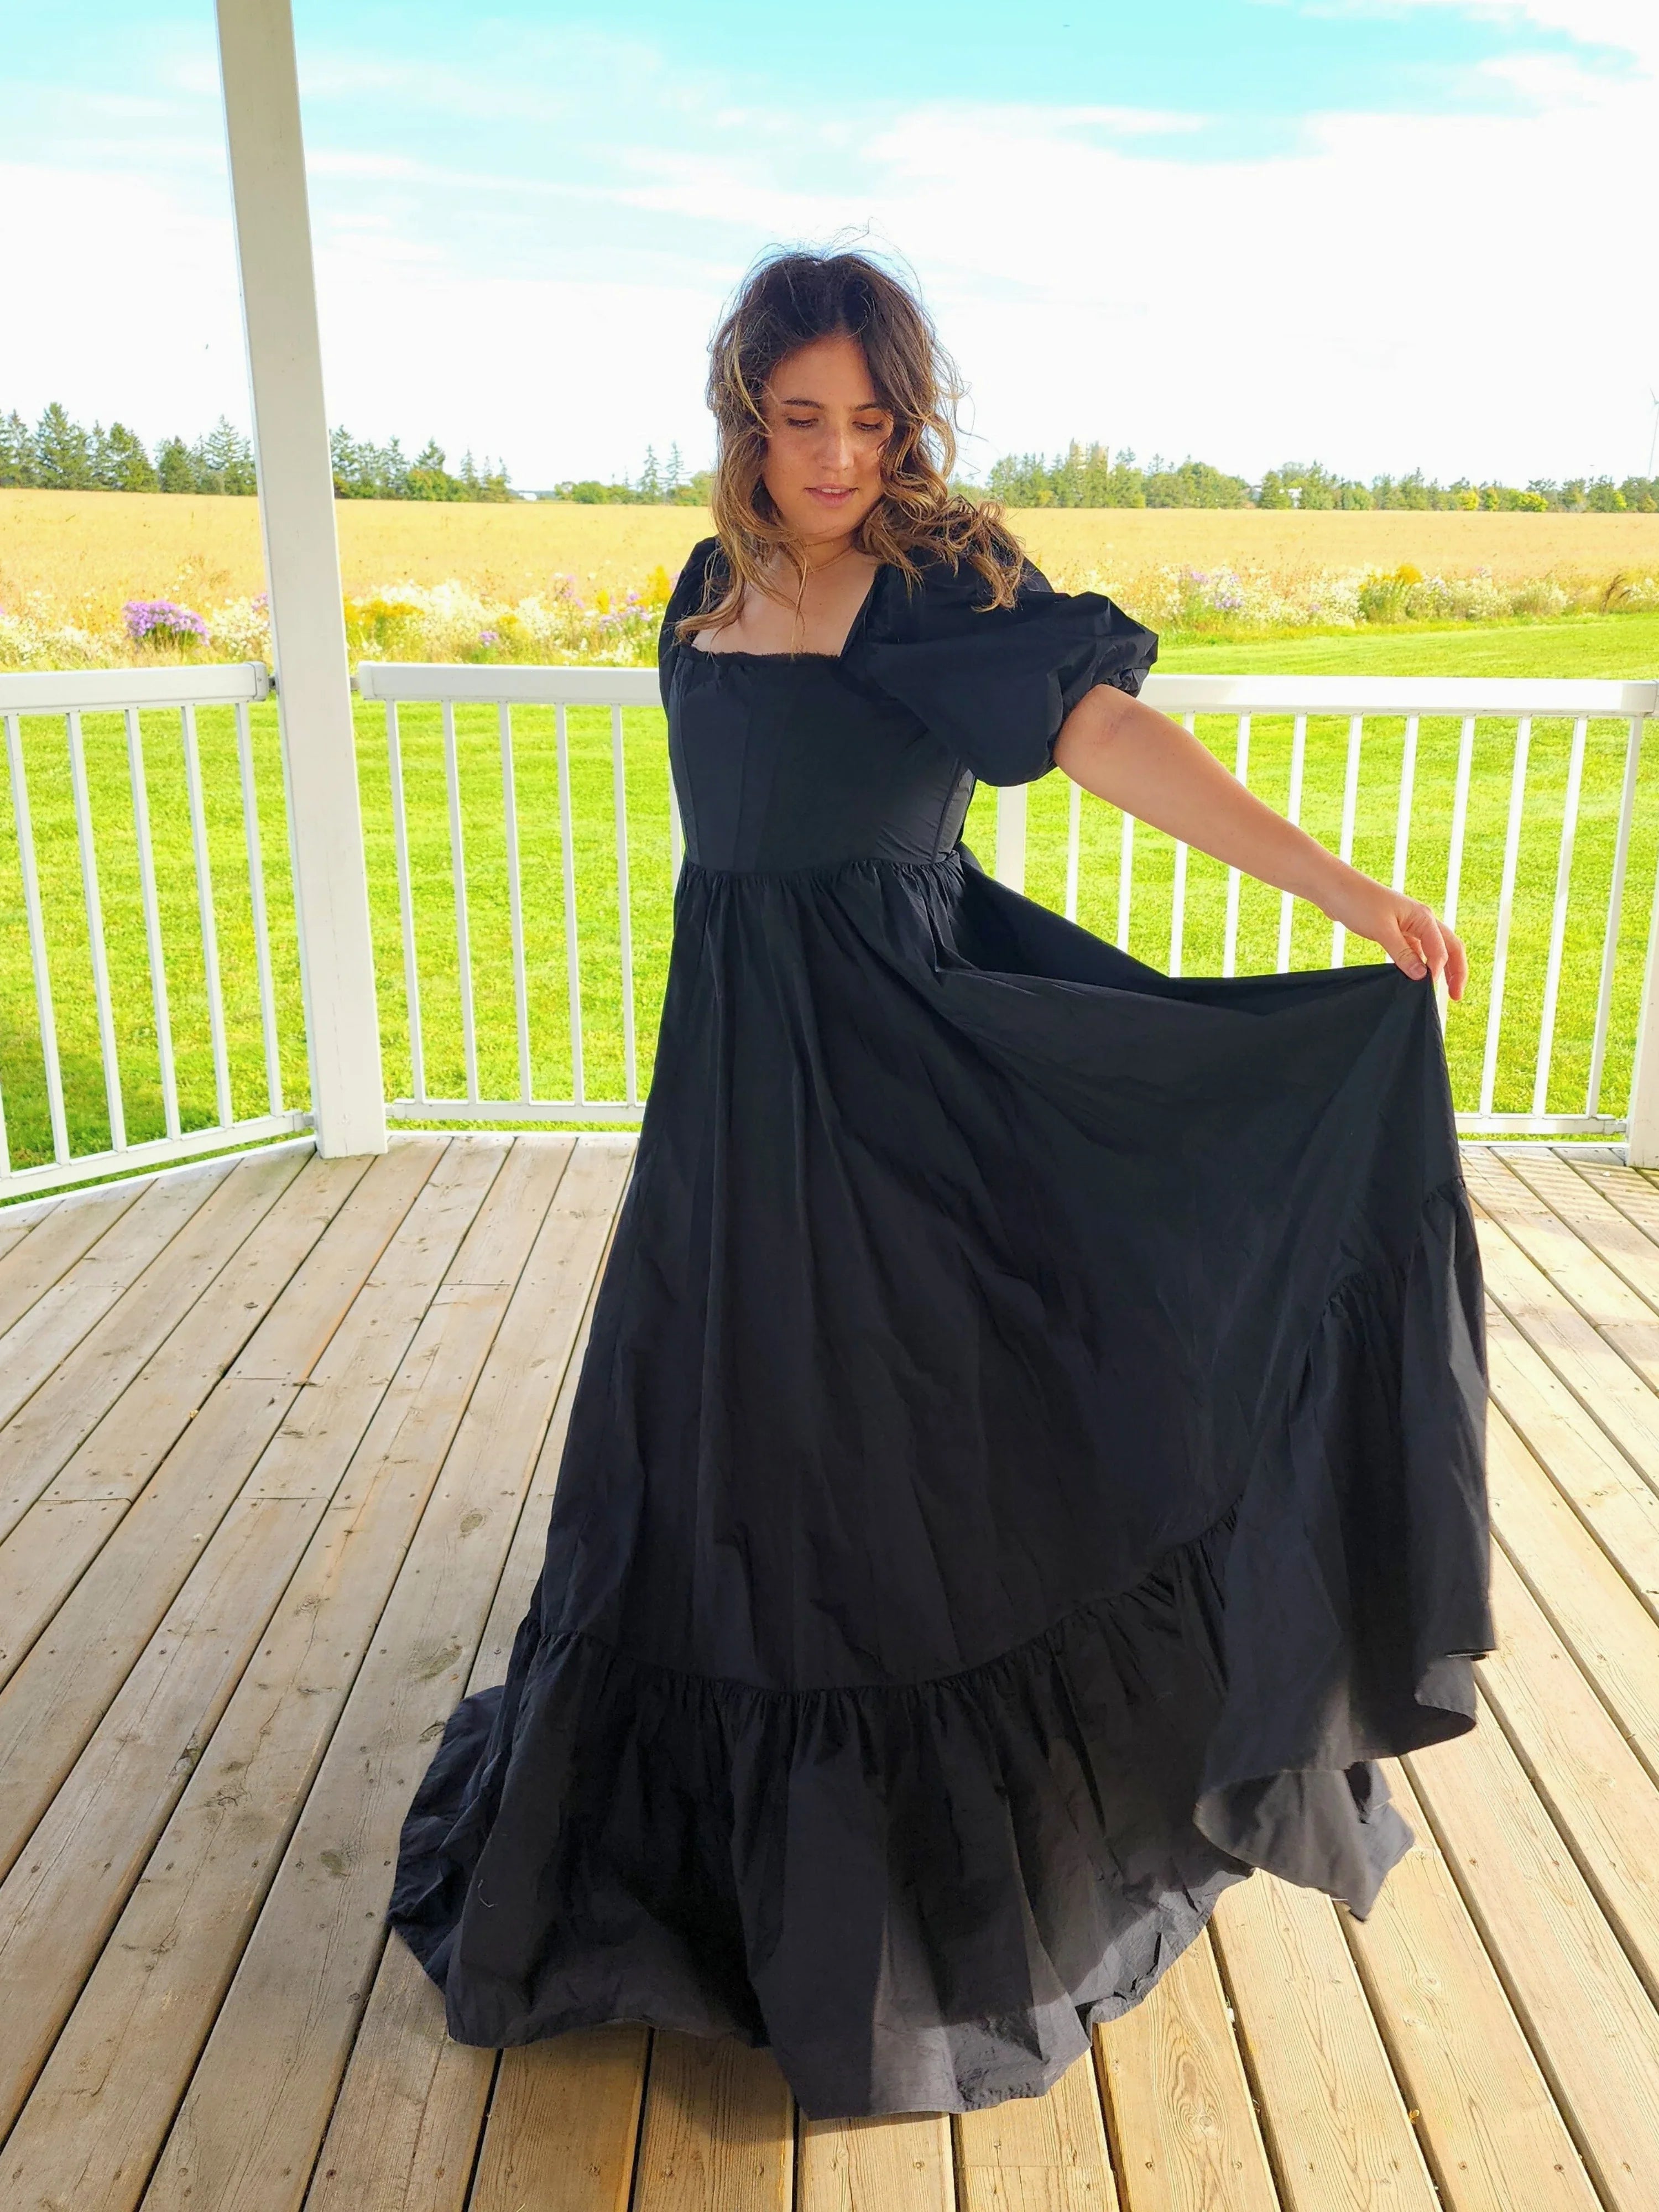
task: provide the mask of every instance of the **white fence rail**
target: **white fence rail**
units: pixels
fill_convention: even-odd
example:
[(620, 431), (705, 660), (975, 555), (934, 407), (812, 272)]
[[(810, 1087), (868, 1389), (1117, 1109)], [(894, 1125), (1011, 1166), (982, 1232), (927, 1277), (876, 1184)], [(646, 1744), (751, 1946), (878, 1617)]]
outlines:
[[(0, 978), (9, 1033), (20, 1042), (21, 952), (26, 963), (39, 1056), (29, 1083), (49, 1128), (52, 1159), (14, 1167), (4, 1090), (0, 1089), (0, 1196), (69, 1184), (308, 1127), (310, 1115), (285, 1106), (249, 708), (270, 689), (265, 667), (255, 662), (228, 666), (0, 674), (0, 720), (3, 721), (14, 850), (3, 856), (21, 946), (7, 930)], [(260, 1042), (264, 1111), (236, 1114), (221, 959), (222, 880), (216, 886), (198, 714), (207, 708), (232, 709), (249, 928)], [(212, 1101), (207, 1119), (185, 1128), (178, 1064), (178, 1011), (168, 976), (178, 954), (164, 942), (163, 903), (176, 915), (185, 897), (194, 909), (191, 995), (200, 994)], [(106, 1142), (76, 1149), (70, 1114), (84, 1123), (87, 1099), (66, 1095), (64, 999), (70, 999), (76, 1066), (86, 1058), (84, 1007), (89, 995)], [(169, 742), (179, 750), (169, 767), (188, 832), (190, 886), (172, 879), (177, 854), (157, 850), (151, 811), (159, 757)], [(36, 813), (43, 789), (55, 812), (66, 778), (80, 899), (44, 877)], [(127, 932), (143, 933), (143, 955), (123, 938), (112, 964), (106, 884), (118, 871), (129, 890)], [(142, 1059), (145, 1090), (164, 1133), (136, 1139), (130, 1127), (130, 1094)], [(98, 775), (89, 774), (88, 716), (95, 721)], [(64, 860), (67, 836), (49, 841), (51, 862)], [(149, 1018), (131, 1001), (135, 974)]]
[[(623, 708), (656, 707), (659, 695), (654, 670), (364, 663), (356, 678), (361, 696), (384, 702), (411, 1091), (386, 1104), (395, 1119), (635, 1121), (643, 1109), (639, 1077), (640, 996), (635, 951), (629, 783)], [(481, 1084), (472, 919), (456, 719), (459, 706), (493, 708), (499, 757), (501, 839), (511, 964), (517, 1090), (511, 1097), (492, 1096)], [(400, 706), (437, 706), (441, 718), (443, 806), (453, 910), (454, 975), (465, 1086), (460, 1095), (431, 1095), (428, 1084), (423, 1001)], [(563, 944), (562, 1031), (570, 1083), (562, 1096), (538, 1097), (532, 1088), (532, 1012), (520, 838), (520, 732), (514, 710), (550, 708), (554, 720), (532, 742), (551, 743), (557, 822), (547, 824), (556, 848)], [(587, 1079), (579, 859), (581, 841), (573, 796), (571, 708), (596, 707), (609, 709), (608, 826), (603, 836), (614, 895), (614, 927), (607, 933), (618, 969), (621, 1097), (595, 1093)], [(668, 874), (677, 872), (684, 844), (664, 754), (659, 763), (660, 793), (668, 814)]]
[[(1353, 859), (1363, 817), (1385, 805), (1389, 833), (1380, 861), (1374, 831), (1361, 862), (1434, 902), (1455, 927), (1468, 903), (1472, 871), (1492, 913), (1481, 921), (1470, 1001), (1482, 1037), (1478, 1067), (1461, 1071), (1456, 1103), (1466, 1133), (1618, 1135), (1627, 1125), (1625, 1103), (1605, 1096), (1616, 1013), (1631, 1013), (1653, 903), (1644, 884), (1636, 942), (1626, 915), (1644, 730), (1659, 708), (1656, 683), (1170, 676), (1152, 677), (1143, 696), (1201, 732), (1270, 801), (1322, 834), (1308, 807), (1311, 793), (1340, 794), (1329, 842)], [(359, 669), (361, 695), (385, 704), (413, 1090), (387, 1109), (398, 1118), (635, 1119), (640, 1109), (637, 1040), (654, 1011), (640, 1006), (631, 923), (629, 740), (623, 710), (657, 705), (653, 671), (375, 664)], [(996, 794), (995, 873), (1019, 890), (1042, 861), (1038, 895), (1176, 974), (1194, 966), (1197, 899), (1188, 850), (1066, 785), (1064, 828), (1033, 836), (1036, 810), (1054, 808), (1043, 786), (1007, 788)], [(426, 1089), (410, 826), (403, 792), (404, 708), (439, 710), (465, 1093), (434, 1096)], [(514, 981), (517, 1086), (481, 1085), (456, 715), (482, 708), (494, 713)], [(558, 819), (544, 826), (560, 856), (568, 1085), (556, 1097), (534, 1096), (529, 1079), (538, 1003), (526, 978), (523, 808), (514, 790), (527, 745), (550, 744)], [(604, 868), (614, 904), (623, 1080), (608, 1090), (590, 1081), (584, 1047), (583, 973), (594, 933), (582, 921), (584, 870)], [(573, 710), (609, 710), (610, 824), (584, 851), (571, 803)], [(1347, 952), (1341, 927), (1317, 923), (1288, 896), (1269, 894), (1278, 910), (1265, 958), (1259, 912), (1248, 966), (1341, 965)], [(1246, 901), (1264, 896), (1226, 871), (1218, 931), (1200, 932), (1202, 969), (1237, 972)], [(1586, 762), (1595, 752), (1595, 852), (1585, 857)], [(526, 709), (551, 710), (547, 736), (526, 739), (516, 720)], [(681, 841), (668, 792), (669, 868), (678, 869)], [(1541, 842), (1548, 846), (1548, 897), (1537, 896)], [(1542, 971), (1516, 991), (1516, 954)], [(1110, 871), (1105, 913), (1091, 878)], [(648, 774), (665, 781), (666, 759), (658, 748)], [(1583, 1090), (1561, 1097), (1578, 1069)]]
[[(0, 1196), (58, 1186), (313, 1126), (283, 1100), (283, 1045), (297, 1049), (289, 880), (283, 882), (283, 962), (274, 969), (251, 708), (269, 690), (262, 666), (0, 675), (14, 848), (0, 859)], [(1636, 1036), (1638, 1012), (1659, 983), (1651, 949), (1659, 773), (1644, 736), (1659, 710), (1659, 684), (1153, 676), (1144, 696), (1198, 730), (1261, 794), (1358, 863), (1430, 899), (1470, 938), (1475, 974), (1451, 1036), (1459, 1123), (1468, 1133), (1621, 1134), (1631, 1121), (1628, 1070), (1643, 1070), (1642, 1125), (1659, 1127), (1659, 1021)], [(364, 664), (357, 688), (386, 714), (385, 781), (360, 744), (369, 867), (380, 874), (380, 1023), (392, 1063), (406, 1050), (410, 1082), (386, 1111), (401, 1121), (628, 1121), (640, 1115), (666, 951), (670, 895), (683, 850), (652, 670)], [(1339, 964), (1350, 954), (1340, 929), (1054, 779), (994, 794), (996, 875), (1175, 974)], [(221, 924), (233, 898), (238, 1019), (227, 1024)], [(170, 831), (157, 843), (151, 813), (164, 768)], [(214, 722), (206, 775), (197, 715), (228, 708)], [(7, 1113), (14, 1104), (26, 1154), (15, 1165)], [(196, 1074), (181, 1097), (180, 1036)], [(278, 802), (266, 754), (264, 821)]]

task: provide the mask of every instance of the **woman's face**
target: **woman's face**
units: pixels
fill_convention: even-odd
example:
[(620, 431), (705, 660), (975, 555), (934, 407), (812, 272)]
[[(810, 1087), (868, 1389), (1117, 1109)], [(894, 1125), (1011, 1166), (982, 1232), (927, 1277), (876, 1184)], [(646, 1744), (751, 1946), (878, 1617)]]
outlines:
[(893, 428), (893, 416), (877, 395), (862, 349), (855, 339), (844, 333), (819, 339), (784, 357), (773, 373), (763, 399), (769, 444), (761, 477), (786, 527), (804, 544), (844, 538), (856, 528), (881, 496), (881, 455)]

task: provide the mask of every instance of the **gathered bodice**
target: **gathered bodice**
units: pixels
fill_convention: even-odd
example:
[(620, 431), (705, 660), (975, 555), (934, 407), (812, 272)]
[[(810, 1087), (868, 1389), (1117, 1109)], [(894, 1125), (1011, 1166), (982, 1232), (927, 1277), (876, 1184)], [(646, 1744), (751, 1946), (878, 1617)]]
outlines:
[(700, 605), (717, 540), (694, 548), (665, 612), (659, 659), (672, 774), (690, 861), (709, 870), (765, 873), (814, 869), (854, 860), (936, 860), (957, 846), (976, 779), (1002, 785), (1030, 781), (1053, 767), (1053, 745), (1069, 708), (1096, 683), (1136, 690), (1156, 652), (1156, 638), (1100, 594), (1058, 594), (1028, 565), (1014, 606), (981, 612), (985, 586), (975, 573), (930, 568), (916, 585), (890, 564), (879, 568), (841, 653), (787, 655), (703, 650), (674, 637), (678, 620)]
[(860, 857), (929, 861), (948, 854), (959, 837), (975, 779), (949, 748), (898, 703), (874, 694), (835, 657), (732, 654), (684, 652), (684, 672), (670, 708), (670, 760), (690, 861), (714, 870), (775, 872), (809, 869)]

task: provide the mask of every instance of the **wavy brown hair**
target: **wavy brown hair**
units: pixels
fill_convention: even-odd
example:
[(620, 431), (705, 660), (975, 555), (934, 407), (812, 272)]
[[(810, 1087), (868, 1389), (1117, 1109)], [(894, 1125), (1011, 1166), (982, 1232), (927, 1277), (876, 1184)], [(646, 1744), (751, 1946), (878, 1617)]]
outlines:
[(1024, 557), (994, 502), (978, 503), (951, 491), (947, 480), (956, 456), (956, 415), (963, 388), (923, 306), (904, 283), (873, 260), (858, 252), (790, 250), (769, 254), (748, 276), (712, 339), (708, 399), (717, 428), (717, 456), (711, 504), (720, 556), (710, 562), (703, 605), (677, 623), (678, 637), (724, 627), (737, 617), (746, 588), (768, 589), (768, 570), (779, 552), (805, 577), (803, 551), (785, 526), (762, 479), (768, 441), (763, 399), (769, 381), (782, 360), (807, 344), (830, 336), (850, 335), (862, 348), (875, 390), (895, 424), (881, 455), (882, 494), (853, 535), (858, 550), (918, 580), (924, 557), (975, 570), (986, 584), (985, 608), (1012, 605)]

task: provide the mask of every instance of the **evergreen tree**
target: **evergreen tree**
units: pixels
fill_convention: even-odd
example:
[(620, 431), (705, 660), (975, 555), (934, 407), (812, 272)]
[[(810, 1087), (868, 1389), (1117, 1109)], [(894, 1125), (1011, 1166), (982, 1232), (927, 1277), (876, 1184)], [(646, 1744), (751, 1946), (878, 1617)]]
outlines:
[(181, 438), (175, 436), (163, 441), (157, 449), (155, 458), (157, 488), (163, 494), (190, 494), (198, 489), (196, 466), (189, 449)]
[(106, 488), (117, 490), (155, 492), (158, 488), (156, 470), (142, 442), (131, 429), (118, 421), (112, 422), (105, 437), (99, 483)]
[(213, 429), (198, 440), (191, 450), (198, 488), (203, 491), (231, 495), (251, 495), (258, 489), (251, 442), (222, 415)]
[(0, 488), (19, 488), (34, 485), (36, 479), (33, 433), (17, 411), (0, 418)]
[(92, 442), (87, 432), (70, 420), (62, 404), (55, 401), (47, 405), (33, 435), (36, 481), (43, 489), (76, 489), (90, 488), (93, 484)]
[(407, 473), (408, 488), (403, 496), (430, 500), (453, 497), (453, 479), (447, 471), (447, 453), (432, 441), (428, 441)]

